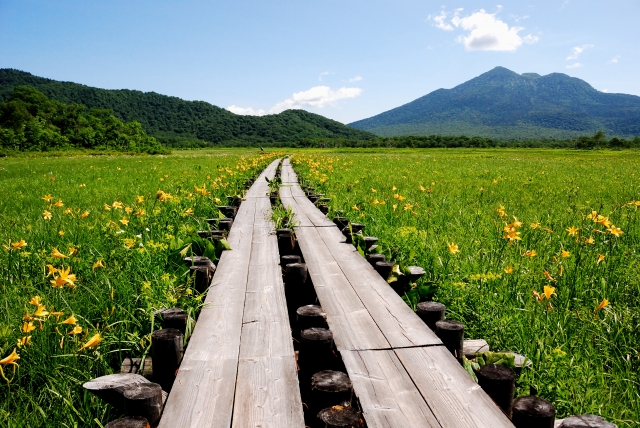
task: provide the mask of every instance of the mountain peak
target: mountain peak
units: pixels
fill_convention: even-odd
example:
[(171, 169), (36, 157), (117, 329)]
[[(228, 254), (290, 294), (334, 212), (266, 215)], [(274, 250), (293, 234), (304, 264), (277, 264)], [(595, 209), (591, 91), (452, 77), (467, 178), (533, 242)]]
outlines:
[(451, 89), (440, 89), (404, 105), (367, 119), (352, 123), (353, 127), (385, 136), (406, 135), (474, 135), (508, 139), (565, 138), (588, 134), (601, 130), (610, 135), (625, 136), (640, 135), (640, 97), (620, 94), (608, 94), (597, 91), (585, 81), (560, 73), (553, 73), (542, 76), (536, 73), (518, 74), (504, 67), (496, 67)]

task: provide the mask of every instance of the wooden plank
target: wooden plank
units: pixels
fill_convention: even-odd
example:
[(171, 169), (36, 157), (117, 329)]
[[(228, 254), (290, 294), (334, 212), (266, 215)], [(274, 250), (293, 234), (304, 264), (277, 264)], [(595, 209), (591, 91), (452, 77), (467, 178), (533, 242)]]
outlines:
[(216, 359), (196, 360), (192, 359), (184, 360), (181, 364), (177, 378), (167, 399), (159, 427), (164, 428), (229, 427), (231, 423), (236, 376), (238, 363), (236, 358), (226, 359)]
[(328, 249), (318, 233), (317, 229), (312, 227), (296, 228), (296, 235), (320, 302), (322, 307), (327, 314), (327, 321), (333, 334), (338, 350), (389, 349), (390, 345), (353, 289), (333, 256)]
[(265, 177), (271, 179), (275, 176), (275, 172), (276, 168), (280, 161), (280, 159), (276, 159), (266, 168), (262, 172), (255, 181), (251, 188), (246, 192), (245, 198), (263, 197), (266, 196), (269, 190), (267, 180), (266, 182)]
[(244, 307), (247, 283), (247, 275), (252, 243), (253, 222), (255, 214), (255, 200), (247, 200), (242, 203), (228, 237), (232, 250), (223, 252), (201, 312), (187, 348), (171, 392), (168, 398), (159, 428), (190, 427), (229, 427), (232, 417), (232, 413)]
[[(238, 371), (238, 378), (233, 418), (233, 427), (244, 428), (254, 427), (269, 428), (304, 428), (303, 406), (300, 398), (295, 359), (293, 355), (286, 357), (248, 358), (240, 360)], [(291, 394), (292, 390), (298, 390), (298, 394)]]
[[(305, 196), (294, 196), (299, 208), (300, 208), (313, 224), (316, 227), (335, 227), (335, 224), (330, 220)], [(297, 184), (292, 186), (292, 194), (295, 189), (298, 185)]]
[(294, 353), (281, 272), (279, 264), (277, 241), (275, 236), (269, 229), (261, 228), (254, 228), (251, 258), (249, 269), (240, 348), (240, 358), (274, 357), (293, 356)]
[(370, 313), (378, 326), (389, 342), (392, 348), (419, 346), (442, 345), (440, 340), (360, 254), (352, 250), (353, 246), (335, 242), (332, 232), (326, 232), (328, 228), (317, 228), (318, 232), (338, 263), (341, 269), (364, 305)]
[(374, 351), (342, 351), (341, 355), (347, 369), (348, 374), (363, 410), (363, 415), (369, 428), (387, 427), (418, 428), (440, 427), (440, 425), (395, 354), (392, 350)]
[(482, 389), (471, 378), (445, 347), (441, 346), (406, 348), (393, 350), (396, 354), (438, 420), (443, 427), (460, 428), (500, 428), (514, 427), (509, 420)]
[(298, 206), (296, 201), (291, 194), (292, 190), (292, 186), (281, 186), (279, 192), (280, 199), (284, 207), (289, 207), (293, 210), (294, 214), (293, 220), (296, 227), (313, 227), (314, 225), (307, 217), (304, 213)]

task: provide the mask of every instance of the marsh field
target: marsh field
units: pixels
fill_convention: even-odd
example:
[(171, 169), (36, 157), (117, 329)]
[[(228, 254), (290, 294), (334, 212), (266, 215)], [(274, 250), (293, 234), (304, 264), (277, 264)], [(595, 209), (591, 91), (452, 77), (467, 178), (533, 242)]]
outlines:
[[(336, 150), (288, 150), (301, 179), (329, 198), (330, 217), (341, 210), (351, 221), (366, 224), (365, 234), (378, 237), (379, 250), (400, 266), (421, 265), (428, 274), (402, 296), (411, 307), (428, 298), (447, 304), (447, 317), (465, 323), (465, 338), (486, 338), (492, 349), (519, 352), (533, 362), (518, 378), (518, 395), (534, 392), (555, 404), (559, 417), (592, 412), (622, 426), (637, 426), (640, 419), (639, 353), (640, 255), (640, 155), (634, 151), (581, 151), (508, 149)], [(193, 251), (216, 257), (221, 250), (198, 239), (196, 231), (208, 228), (205, 219), (218, 216), (217, 205), (227, 205), (226, 197), (242, 194), (244, 180), (257, 174), (275, 155), (241, 149), (176, 152), (167, 156), (79, 156), (0, 159), (0, 376), (0, 427), (69, 427), (100, 426), (117, 416), (107, 405), (82, 390), (82, 382), (117, 371), (124, 356), (148, 354), (151, 332), (158, 327), (157, 310), (177, 305), (196, 315), (203, 299), (192, 288), (179, 259)]]

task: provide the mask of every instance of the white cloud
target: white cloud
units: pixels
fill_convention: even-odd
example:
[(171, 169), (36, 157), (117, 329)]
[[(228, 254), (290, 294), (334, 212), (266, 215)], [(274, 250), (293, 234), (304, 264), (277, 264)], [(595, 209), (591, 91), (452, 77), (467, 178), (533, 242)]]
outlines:
[(238, 115), (244, 115), (261, 116), (266, 114), (266, 113), (263, 109), (255, 110), (250, 107), (245, 108), (234, 105), (225, 108), (229, 111)]
[[(460, 15), (463, 9), (459, 8), (454, 13), (449, 22), (445, 22), (448, 14), (443, 10), (439, 15), (429, 18), (434, 21), (436, 27), (447, 31), (459, 28), (469, 33), (459, 36), (456, 40), (464, 45), (466, 50), (471, 51), (481, 50), (504, 51), (515, 51), (524, 43), (532, 44), (537, 42), (540, 38), (531, 34), (521, 37), (518, 33), (525, 29), (521, 27), (510, 26), (496, 16), (498, 12), (492, 14), (482, 9), (464, 17)], [(503, 7), (498, 5), (498, 11)]]
[(591, 44), (585, 44), (585, 45), (573, 47), (572, 49), (572, 53), (565, 59), (567, 60), (577, 60), (578, 58), (586, 49), (595, 47)]
[(302, 109), (306, 107), (311, 107), (322, 108), (328, 105), (333, 106), (340, 100), (359, 96), (362, 92), (361, 88), (353, 87), (344, 87), (334, 90), (327, 86), (316, 86), (308, 90), (295, 93), (289, 98), (276, 104), (270, 109), (270, 113), (279, 113), (288, 109)]
[(621, 57), (622, 56), (618, 55), (616, 56), (607, 62), (607, 64), (613, 64), (618, 63), (618, 62)]
[(320, 82), (321, 80), (322, 82), (323, 77), (331, 74), (335, 74), (334, 73), (327, 71), (320, 73), (318, 78)]
[(569, 65), (566, 66), (566, 68), (570, 69), (574, 68), (578, 68), (583, 67), (583, 64), (576, 62), (576, 63)]
[(350, 81), (348, 82), (355, 82), (363, 80), (364, 79), (360, 76), (356, 76), (352, 78), (347, 79)]
[(440, 29), (447, 31), (451, 31), (455, 28), (450, 24), (445, 22), (445, 20), (447, 16), (448, 15), (446, 11), (442, 10), (440, 14), (432, 17), (430, 14), (427, 19), (435, 22), (435, 26)]

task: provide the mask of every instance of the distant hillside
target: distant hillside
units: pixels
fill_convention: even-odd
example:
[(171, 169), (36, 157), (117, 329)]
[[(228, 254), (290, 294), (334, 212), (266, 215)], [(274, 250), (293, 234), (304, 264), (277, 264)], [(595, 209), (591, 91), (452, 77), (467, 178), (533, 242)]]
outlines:
[(118, 118), (126, 122), (139, 121), (146, 132), (164, 141), (176, 142), (199, 139), (209, 143), (240, 142), (264, 143), (275, 142), (298, 142), (304, 139), (330, 138), (369, 139), (376, 137), (367, 132), (348, 127), (341, 123), (303, 110), (288, 110), (279, 114), (259, 117), (237, 115), (221, 108), (202, 101), (186, 101), (176, 97), (167, 96), (151, 92), (146, 93), (132, 90), (106, 90), (69, 82), (62, 82), (34, 76), (26, 72), (10, 69), (0, 69), (0, 103), (8, 99), (16, 86), (24, 85), (34, 87), (51, 99), (66, 103), (79, 103), (91, 108), (112, 109)]
[(606, 135), (626, 137), (640, 136), (640, 97), (631, 95), (605, 93), (598, 91), (582, 80), (558, 73), (541, 76), (535, 73), (518, 74), (502, 67), (498, 67), (451, 89), (440, 89), (404, 105), (372, 117), (349, 124), (355, 128), (372, 132), (380, 136), (423, 135), (469, 135), (503, 139), (538, 139), (551, 138), (562, 139), (591, 134), (601, 129)]

